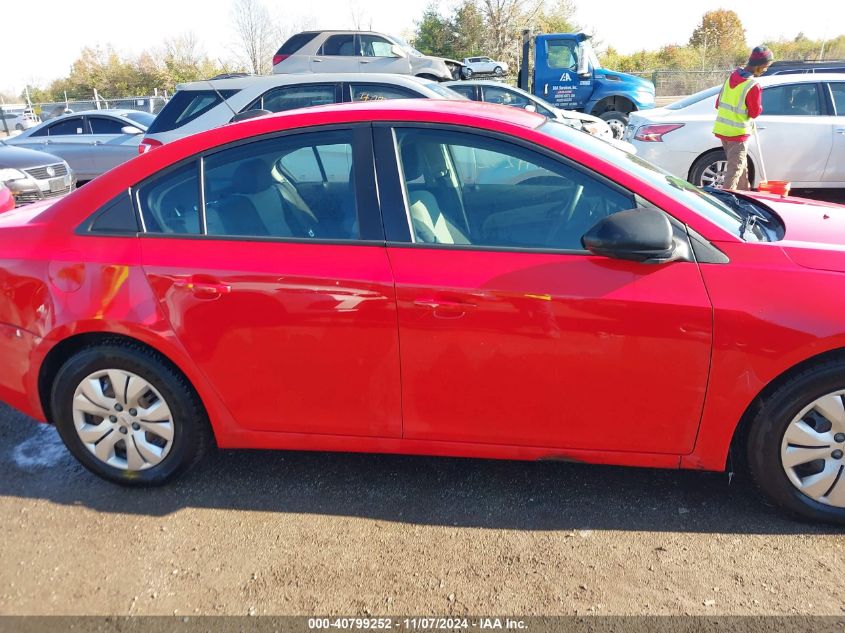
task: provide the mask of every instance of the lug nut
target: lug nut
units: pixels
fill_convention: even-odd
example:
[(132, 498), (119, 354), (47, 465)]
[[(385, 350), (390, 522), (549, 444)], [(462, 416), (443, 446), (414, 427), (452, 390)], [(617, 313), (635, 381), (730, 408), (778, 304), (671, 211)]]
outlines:
[(136, 416), (137, 414), (137, 410), (134, 408), (130, 408), (129, 411), (128, 411), (131, 416)]
[(127, 434), (128, 431), (126, 427), (120, 427), (119, 430), (119, 432), (123, 434)]
[(116, 423), (117, 421), (117, 417), (113, 415), (110, 415), (109, 417), (109, 421), (113, 423)]
[(114, 407), (116, 411), (121, 412), (123, 411), (123, 409), (122, 405), (118, 404), (116, 404), (115, 407)]
[(132, 428), (135, 432), (136, 431), (140, 430), (141, 427), (140, 426), (137, 422), (133, 423), (132, 424)]
[(838, 449), (832, 452), (831, 457), (834, 459), (838, 460), (842, 459), (843, 455), (843, 451)]
[(834, 439), (837, 443), (841, 443), (845, 442), (845, 433), (839, 433), (835, 434)]

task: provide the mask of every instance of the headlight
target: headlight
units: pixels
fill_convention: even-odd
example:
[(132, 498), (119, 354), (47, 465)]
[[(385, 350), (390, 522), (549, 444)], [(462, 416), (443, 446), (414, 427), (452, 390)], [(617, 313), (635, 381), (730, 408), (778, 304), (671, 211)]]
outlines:
[(0, 171), (0, 182), (8, 182), (27, 178), (26, 174), (19, 170), (11, 168), (2, 168)]

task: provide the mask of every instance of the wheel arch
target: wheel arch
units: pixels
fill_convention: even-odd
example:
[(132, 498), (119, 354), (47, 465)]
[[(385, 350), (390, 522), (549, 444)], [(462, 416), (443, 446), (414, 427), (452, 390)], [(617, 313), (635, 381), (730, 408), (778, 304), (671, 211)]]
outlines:
[(73, 334), (62, 339), (49, 349), (40, 364), (37, 376), (37, 389), (38, 399), (48, 423), (54, 423), (50, 400), (53, 381), (63, 364), (76, 353), (92, 347), (111, 344), (140, 348), (154, 355), (171, 369), (183, 377), (191, 390), (195, 393), (212, 427), (213, 434), (217, 437), (219, 432), (233, 425), (233, 421), (219, 400), (209, 387), (203, 384), (200, 378), (182, 362), (174, 361), (175, 354), (168, 354), (149, 342), (128, 333), (119, 333), (104, 331), (86, 331)]
[(762, 404), (768, 397), (795, 376), (815, 366), (832, 361), (845, 361), (845, 348), (836, 348), (811, 356), (788, 368), (768, 382), (752, 400), (745, 410), (734, 428), (726, 458), (726, 466), (730, 466), (732, 462), (736, 465), (744, 465), (745, 457), (745, 444), (751, 426), (751, 422)]
[[(708, 155), (711, 154), (725, 151), (719, 147), (714, 147), (700, 153), (699, 155), (694, 158), (690, 165), (686, 179), (689, 182), (693, 184), (693, 173), (696, 163)], [(755, 184), (756, 166), (752, 155), (748, 152), (747, 157), (749, 176), (749, 181), (752, 186)]]
[(626, 114), (639, 110), (632, 100), (625, 96), (620, 94), (604, 96), (594, 104), (589, 113), (595, 116), (599, 116), (605, 112), (616, 111)]

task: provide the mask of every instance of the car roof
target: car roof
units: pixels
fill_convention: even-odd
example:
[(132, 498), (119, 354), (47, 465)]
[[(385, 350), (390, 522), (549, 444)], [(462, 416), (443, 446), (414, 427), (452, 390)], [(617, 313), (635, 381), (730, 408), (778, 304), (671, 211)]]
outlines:
[(230, 78), (225, 79), (197, 81), (178, 84), (176, 90), (207, 90), (212, 87), (218, 90), (231, 89), (241, 89), (252, 86), (271, 86), (304, 83), (351, 81), (381, 82), (401, 86), (428, 85), (434, 83), (432, 80), (413, 76), (388, 73), (291, 73)]
[(73, 111), (75, 112), (60, 115), (60, 116), (49, 119), (50, 123), (51, 122), (64, 118), (83, 115), (102, 115), (121, 116), (125, 116), (129, 113), (138, 112), (137, 110), (127, 109), (88, 109), (90, 110)]
[(791, 83), (800, 83), (811, 82), (816, 83), (820, 81), (845, 81), (845, 73), (804, 73), (800, 74), (770, 75), (760, 77), (756, 79), (763, 86)]

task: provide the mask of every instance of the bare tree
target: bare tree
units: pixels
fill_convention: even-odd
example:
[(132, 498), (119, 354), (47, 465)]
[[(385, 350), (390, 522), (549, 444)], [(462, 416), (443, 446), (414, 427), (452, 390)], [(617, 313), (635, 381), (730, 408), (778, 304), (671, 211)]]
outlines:
[(232, 23), (237, 39), (237, 53), (242, 57), (248, 71), (258, 74), (269, 74), (272, 69), (272, 57), (280, 44), (281, 34), (271, 18), (270, 12), (261, 0), (234, 0), (231, 13)]
[(364, 9), (360, 5), (356, 0), (352, 0), (349, 5), (351, 16), (352, 27), (356, 30), (372, 30), (372, 16)]
[(481, 0), (480, 8), (487, 26), (487, 44), (488, 54), (512, 63), (518, 50), (515, 44), (522, 28), (533, 24), (543, 8), (544, 0)]

